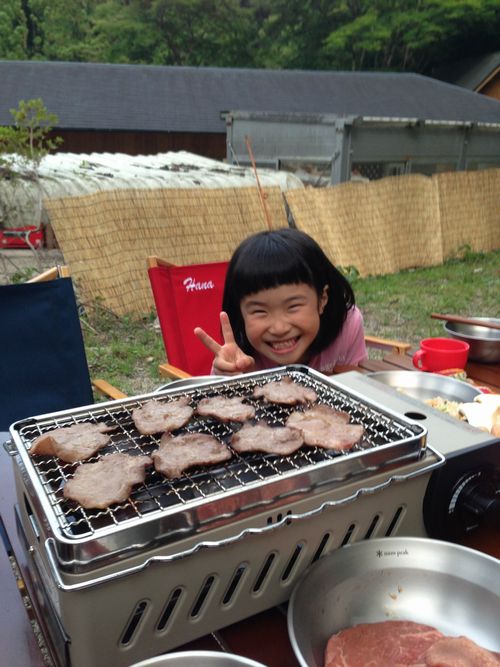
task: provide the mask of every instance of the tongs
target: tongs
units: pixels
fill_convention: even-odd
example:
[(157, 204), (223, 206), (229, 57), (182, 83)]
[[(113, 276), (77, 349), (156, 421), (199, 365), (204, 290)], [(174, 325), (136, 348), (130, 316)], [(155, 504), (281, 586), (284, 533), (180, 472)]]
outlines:
[(435, 313), (431, 313), (431, 318), (435, 319), (444, 320), (451, 322), (479, 326), (491, 329), (500, 330), (500, 325), (492, 322), (488, 322), (483, 320), (478, 320), (473, 318), (469, 318), (456, 315), (451, 315)]

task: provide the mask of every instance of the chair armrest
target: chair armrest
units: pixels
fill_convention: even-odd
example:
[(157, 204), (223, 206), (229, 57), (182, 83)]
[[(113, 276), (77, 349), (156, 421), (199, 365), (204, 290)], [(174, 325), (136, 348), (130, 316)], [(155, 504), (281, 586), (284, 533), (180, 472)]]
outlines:
[(115, 400), (117, 399), (126, 398), (128, 395), (122, 392), (106, 381), (101, 379), (92, 380), (92, 386), (101, 393)]
[(192, 377), (190, 374), (170, 364), (166, 363), (159, 364), (159, 372), (161, 376), (174, 379), (182, 379)]
[(65, 265), (61, 265), (50, 268), (43, 272), (26, 281), (28, 283), (32, 283), (43, 282), (47, 281), (54, 280), (61, 277), (70, 277), (69, 268)]
[(365, 335), (365, 342), (367, 346), (372, 347), (384, 349), (388, 348), (399, 354), (405, 354), (411, 347), (411, 343), (406, 343), (399, 341), (387, 339), (380, 338), (375, 336)]

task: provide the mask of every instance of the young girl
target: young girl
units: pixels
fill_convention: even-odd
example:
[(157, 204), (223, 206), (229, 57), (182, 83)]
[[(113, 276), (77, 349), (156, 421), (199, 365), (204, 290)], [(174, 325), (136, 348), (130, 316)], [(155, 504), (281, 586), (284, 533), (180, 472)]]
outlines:
[(231, 375), (291, 364), (304, 364), (323, 373), (331, 373), (336, 365), (356, 365), (366, 358), (362, 315), (356, 306), (353, 291), (348, 281), (332, 264), (318, 244), (308, 235), (296, 229), (285, 228), (255, 234), (243, 241), (232, 256), (226, 277), (220, 321), (224, 343), (221, 345), (200, 328), (195, 328), (195, 334), (215, 355), (212, 372), (216, 374)]

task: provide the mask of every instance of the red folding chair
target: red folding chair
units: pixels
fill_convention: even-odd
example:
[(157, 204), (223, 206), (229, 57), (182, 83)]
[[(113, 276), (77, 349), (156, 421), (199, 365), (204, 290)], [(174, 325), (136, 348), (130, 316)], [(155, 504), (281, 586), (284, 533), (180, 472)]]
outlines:
[(149, 276), (167, 357), (168, 363), (161, 364), (159, 368), (161, 375), (172, 378), (183, 378), (210, 374), (214, 355), (199, 340), (194, 333), (194, 328), (199, 325), (216, 340), (221, 340), (219, 315), (222, 305), (224, 284), (228, 263), (222, 262), (177, 266), (152, 255), (147, 261)]

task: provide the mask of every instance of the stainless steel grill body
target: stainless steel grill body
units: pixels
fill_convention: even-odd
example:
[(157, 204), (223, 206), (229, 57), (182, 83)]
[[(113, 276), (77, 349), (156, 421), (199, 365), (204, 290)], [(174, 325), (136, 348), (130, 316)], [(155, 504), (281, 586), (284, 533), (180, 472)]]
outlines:
[[(194, 638), (285, 601), (301, 572), (314, 560), (347, 542), (398, 534), (425, 535), (422, 516), (422, 501), (431, 472), (445, 459), (426, 445), (426, 428), (305, 367), (287, 367), (177, 390), (167, 391), (24, 420), (10, 427), (14, 447), (20, 533), (24, 534), (41, 602), (51, 620), (49, 630), (59, 663), (126, 666), (139, 659), (167, 651)], [(32, 440), (43, 431), (81, 421), (101, 421), (118, 426), (110, 444), (91, 461), (114, 451), (149, 455), (159, 443), (158, 437), (139, 435), (130, 416), (132, 409), (151, 399), (166, 401), (188, 394), (194, 406), (201, 397), (214, 395), (243, 396), (257, 408), (256, 418), (282, 425), (291, 410), (250, 398), (254, 386), (286, 376), (317, 391), (320, 402), (350, 413), (352, 422), (364, 424), (365, 436), (351, 453), (338, 455), (313, 447), (303, 447), (291, 457), (257, 454), (235, 455), (226, 465), (194, 470), (171, 482), (151, 470), (144, 485), (138, 487), (125, 504), (98, 511), (84, 510), (61, 495), (64, 483), (76, 467), (52, 458), (31, 458), (28, 453)], [(239, 426), (194, 417), (186, 429), (207, 432), (226, 442)]]

